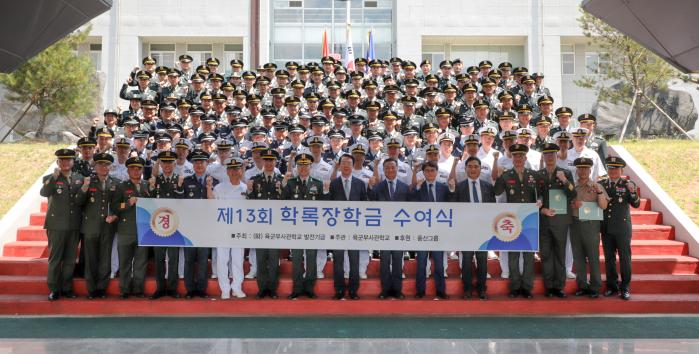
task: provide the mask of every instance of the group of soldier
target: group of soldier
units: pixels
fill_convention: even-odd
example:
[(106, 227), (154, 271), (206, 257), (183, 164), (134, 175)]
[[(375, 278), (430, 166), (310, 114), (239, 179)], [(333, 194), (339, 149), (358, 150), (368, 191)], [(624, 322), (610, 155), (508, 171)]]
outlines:
[[(145, 297), (146, 270), (152, 252), (157, 286), (149, 298), (178, 297), (178, 279), (184, 278), (186, 298), (207, 297), (208, 277), (217, 277), (222, 299), (247, 297), (242, 288), (243, 278), (257, 278), (257, 298), (277, 298), (281, 249), (249, 249), (250, 272), (244, 275), (245, 250), (232, 248), (168, 247), (142, 247), (137, 242), (136, 205), (138, 198), (394, 201), (496, 203), (536, 203), (540, 209), (540, 252), (422, 251), (291, 250), (293, 289), (288, 298), (315, 297), (316, 279), (323, 278), (326, 261), (332, 256), (335, 299), (359, 299), (358, 290), (372, 256), (380, 259), (381, 298), (405, 298), (402, 288), (404, 259), (414, 257), (417, 261), (415, 297), (425, 297), (426, 278), (433, 274), (437, 298), (448, 299), (445, 283), (447, 259), (459, 259), (465, 299), (471, 297), (474, 287), (480, 299), (487, 299), (488, 260), (499, 258), (503, 278), (510, 278), (510, 297), (532, 298), (535, 258), (540, 258), (547, 297), (565, 297), (566, 277), (577, 278), (576, 296), (599, 297), (602, 285), (599, 257), (600, 234), (605, 254), (606, 295), (630, 299), (631, 259), (631, 207), (638, 207), (640, 200), (634, 183), (623, 177), (624, 160), (606, 154), (606, 141), (595, 133), (596, 117), (585, 112), (573, 120), (573, 111), (566, 106), (553, 110), (554, 100), (543, 83), (544, 75), (504, 62), (495, 67), (488, 59), (464, 69), (461, 60), (443, 60), (435, 74), (428, 59), (418, 65), (408, 60), (355, 59), (350, 71), (332, 56), (304, 65), (289, 61), (281, 70), (273, 63), (264, 64), (256, 71), (244, 71), (242, 61), (232, 59), (228, 76), (216, 57), (196, 68), (191, 68), (192, 57), (184, 53), (174, 69), (160, 66), (149, 56), (126, 79), (119, 96), (130, 103), (126, 110), (105, 110), (103, 122), (95, 118), (91, 134), (78, 140), (76, 149), (56, 150), (57, 169), (45, 177), (41, 195), (49, 199), (45, 225), (49, 242), (49, 300), (75, 297), (72, 284), (78, 246), (89, 298), (106, 297), (110, 278), (118, 274), (120, 298)], [(604, 213), (601, 221), (579, 217), (583, 203), (595, 203)], [(565, 197), (562, 209), (549, 199)], [(618, 253), (622, 280), (615, 269)], [(477, 270), (475, 287), (471, 276), (474, 264)]]

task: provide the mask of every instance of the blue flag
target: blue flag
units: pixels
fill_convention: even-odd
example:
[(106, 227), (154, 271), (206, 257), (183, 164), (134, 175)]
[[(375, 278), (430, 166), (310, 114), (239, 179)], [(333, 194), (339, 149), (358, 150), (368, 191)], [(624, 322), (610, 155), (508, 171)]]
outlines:
[(367, 60), (372, 60), (376, 58), (374, 49), (373, 30), (371, 31), (369, 31), (369, 43), (366, 55)]

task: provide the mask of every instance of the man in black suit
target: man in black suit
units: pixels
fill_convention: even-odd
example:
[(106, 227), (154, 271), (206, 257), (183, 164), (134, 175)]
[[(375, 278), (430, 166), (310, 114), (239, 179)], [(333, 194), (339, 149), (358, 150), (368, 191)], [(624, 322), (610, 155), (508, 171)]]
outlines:
[[(383, 170), (385, 179), (377, 184), (378, 180), (378, 169), (375, 169), (374, 176), (370, 181), (369, 199), (373, 201), (400, 201), (404, 202), (409, 200), (410, 194), (409, 186), (397, 178), (398, 170), (398, 164), (396, 159), (389, 158), (383, 161)], [(380, 299), (385, 299), (390, 296), (400, 299), (406, 298), (402, 292), (402, 257), (403, 251), (398, 251), (382, 250), (380, 253), (380, 266), (381, 288)]]
[[(439, 167), (435, 161), (428, 161), (423, 164), (422, 169), (425, 179), (413, 193), (413, 200), (423, 202), (446, 202), (450, 200), (450, 193), (446, 184), (436, 181)], [(431, 251), (434, 267), (434, 279), (437, 297), (441, 299), (447, 299), (444, 266), (443, 261), (444, 251)], [(426, 264), (429, 251), (417, 251), (417, 258), (416, 293), (416, 298), (423, 298), (425, 295), (426, 279)]]
[[(363, 181), (353, 176), (354, 157), (349, 154), (341, 155), (338, 165), (342, 175), (331, 181), (329, 190), (330, 200), (349, 201), (368, 201), (367, 190)], [(349, 289), (349, 297), (355, 300), (359, 299), (358, 293), (359, 283), (359, 250), (349, 250), (348, 253), (350, 269), (349, 280), (349, 286), (345, 285), (343, 268), (344, 258), (344, 250), (333, 250), (333, 273), (335, 292), (334, 299), (344, 299), (345, 291)]]
[[(492, 183), (480, 179), (481, 167), (481, 162), (479, 158), (472, 156), (465, 160), (465, 170), (467, 179), (455, 185), (454, 179), (450, 179), (449, 184), (450, 190), (455, 189), (455, 192), (452, 197), (452, 201), (470, 203), (495, 203), (496, 201)], [(476, 287), (480, 299), (487, 299), (486, 287), (487, 271), (487, 251), (462, 251), (462, 257), (461, 274), (464, 292), (464, 299), (471, 298), (472, 288), (472, 260), (475, 254), (477, 270), (477, 282)]]

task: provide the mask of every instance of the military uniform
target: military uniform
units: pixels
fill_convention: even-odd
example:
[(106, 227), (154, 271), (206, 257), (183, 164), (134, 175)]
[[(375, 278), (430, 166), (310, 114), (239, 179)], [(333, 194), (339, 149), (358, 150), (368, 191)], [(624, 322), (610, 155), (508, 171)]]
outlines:
[[(86, 187), (78, 189), (77, 194), (78, 203), (83, 206), (81, 232), (84, 236), (83, 244), (85, 249), (85, 275), (88, 297), (106, 297), (106, 291), (109, 281), (109, 276), (111, 268), (111, 251), (116, 229), (116, 222), (107, 222), (106, 218), (111, 215), (110, 205), (116, 192), (116, 188), (120, 181), (110, 176), (106, 176), (103, 182), (97, 177), (91, 179)], [(94, 156), (96, 163), (113, 163), (113, 157), (107, 154), (101, 153)]]
[[(541, 214), (540, 219), (540, 253), (542, 260), (542, 273), (547, 296), (565, 297), (564, 289), (566, 280), (565, 257), (565, 249), (567, 241), (568, 230), (572, 222), (571, 210), (567, 207), (576, 196), (573, 177), (569, 170), (554, 166), (554, 170), (550, 174), (545, 167), (540, 170), (537, 182), (540, 188), (543, 199), (542, 208), (551, 208), (550, 190), (561, 190), (565, 195), (565, 201), (566, 209), (565, 213), (548, 216)], [(555, 144), (545, 144), (542, 148), (542, 153), (558, 153), (559, 147)], [(557, 176), (560, 171), (564, 173), (566, 181), (562, 182)]]
[[(120, 288), (121, 298), (127, 298), (130, 294), (143, 298), (145, 278), (148, 256), (148, 248), (139, 246), (138, 242), (136, 222), (136, 206), (129, 203), (130, 197), (150, 197), (148, 182), (141, 180), (135, 183), (129, 179), (117, 185), (111, 207), (111, 212), (118, 217), (117, 231), (119, 235), (118, 242)], [(134, 166), (145, 167), (145, 160), (138, 157), (131, 157), (126, 162), (127, 167)]]
[[(317, 249), (292, 249), (291, 254), (292, 262), (293, 266), (292, 275), (293, 284), (292, 293), (288, 298), (293, 299), (304, 293), (311, 298), (316, 298), (314, 290), (317, 277)], [(287, 200), (320, 200), (324, 199), (323, 190), (323, 184), (322, 180), (309, 176), (304, 181), (299, 175), (288, 180), (282, 191), (282, 199)], [(295, 162), (297, 165), (304, 164), (311, 164), (314, 159), (310, 154), (300, 154), (295, 157)], [(305, 254), (305, 277), (304, 274), (304, 252)]]
[[(630, 207), (638, 208), (640, 204), (640, 198), (636, 191), (631, 192), (629, 187), (633, 182), (623, 179), (615, 181), (607, 179), (600, 182), (603, 186), (610, 198), (608, 206), (604, 213), (604, 220), (601, 227), (602, 239), (605, 261), (607, 289), (605, 296), (613, 295), (620, 290), (622, 298), (628, 299), (630, 295), (631, 267), (631, 249), (632, 225)], [(626, 164), (620, 157), (608, 157), (606, 163), (609, 168), (623, 168)], [(616, 257), (618, 253), (621, 276), (620, 284), (616, 268)]]
[[(52, 174), (43, 177), (43, 185), (40, 191), (40, 196), (48, 198), (48, 207), (44, 227), (47, 233), (49, 252), (47, 281), (50, 292), (49, 300), (56, 300), (62, 294), (67, 297), (75, 297), (72, 286), (73, 276), (81, 218), (81, 211), (77, 200), (77, 193), (83, 182), (83, 177), (70, 172), (67, 176), (60, 174), (56, 177)], [(75, 151), (67, 149), (59, 149), (55, 154), (58, 159), (74, 159)]]
[[(500, 175), (496, 181), (494, 188), (495, 194), (499, 195), (505, 191), (507, 203), (536, 203), (539, 192), (536, 182), (538, 173), (525, 167), (522, 173), (522, 178), (521, 180), (514, 168), (507, 170)], [(510, 280), (510, 297), (515, 297), (521, 295), (527, 298), (531, 298), (532, 294), (534, 273), (534, 252), (513, 252), (508, 252), (508, 259)], [(525, 145), (519, 144), (514, 144), (509, 148), (512, 154), (522, 153), (526, 154), (528, 149)], [(524, 259), (523, 270), (521, 273), (519, 266), (520, 253), (521, 253)]]
[[(279, 249), (256, 249), (258, 294), (256, 296), (258, 299), (268, 295), (272, 298), (277, 298), (277, 290), (279, 279)], [(277, 200), (282, 199), (282, 184), (283, 178), (282, 174), (274, 173), (268, 176), (263, 171), (252, 178), (252, 187), (248, 194), (248, 199), (269, 200)], [(262, 159), (271, 159), (278, 160), (278, 154), (275, 150), (267, 149), (261, 153)]]

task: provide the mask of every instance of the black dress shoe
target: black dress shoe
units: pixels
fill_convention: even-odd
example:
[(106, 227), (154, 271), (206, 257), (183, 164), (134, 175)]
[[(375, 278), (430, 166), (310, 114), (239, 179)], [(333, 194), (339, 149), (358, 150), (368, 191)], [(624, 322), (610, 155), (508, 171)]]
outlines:
[(357, 293), (350, 293), (349, 297), (350, 297), (351, 300), (359, 300), (360, 298)]
[(383, 300), (389, 297), (388, 293), (384, 292), (381, 292), (378, 297), (379, 299)]
[(192, 298), (197, 294), (193, 291), (188, 291), (187, 293), (186, 291), (185, 297), (186, 299), (190, 299)]
[(463, 299), (468, 299), (472, 298), (472, 292), (470, 291), (465, 291), (463, 295)]
[(579, 289), (573, 294), (577, 297), (587, 295), (591, 294), (590, 293), (588, 289)]
[(623, 290), (620, 295), (621, 299), (626, 300), (630, 300), (631, 296), (630, 297), (630, 292), (627, 290)]
[(278, 298), (278, 294), (274, 291), (270, 291), (269, 293), (268, 291), (268, 296), (272, 299), (276, 299)]
[(317, 297), (317, 296), (314, 292), (310, 291), (312, 292), (306, 292), (306, 294), (308, 297), (308, 298), (312, 299), (316, 299)]
[(545, 294), (546, 297), (551, 298), (554, 296), (554, 289), (546, 289)]
[(48, 296), (48, 300), (51, 301), (55, 301), (59, 299), (60, 297), (59, 293), (57, 292), (51, 292)]
[(594, 299), (595, 298), (599, 298), (599, 292), (597, 291), (590, 291), (589, 293), (589, 297)]
[(528, 290), (523, 290), (525, 289), (521, 290), (521, 296), (524, 298), (530, 299), (533, 298), (533, 294)]
[(553, 289), (552, 292), (553, 296), (554, 296), (558, 298), (566, 298), (567, 296), (562, 290), (558, 289)]
[(425, 294), (424, 292), (418, 292), (415, 294), (415, 298), (420, 299), (424, 298)]
[(297, 299), (301, 294), (302, 293), (298, 293), (295, 292), (291, 293), (288, 297), (288, 299), (293, 300)]
[(405, 295), (401, 292), (397, 292), (392, 295), (397, 299), (401, 299), (399, 300), (405, 299)]
[(482, 300), (487, 300), (488, 298), (487, 293), (485, 291), (481, 291), (480, 293), (479, 291), (479, 298)]
[(96, 292), (88, 292), (87, 297), (87, 299), (92, 300), (96, 297)]
[(513, 290), (508, 294), (509, 298), (515, 298), (519, 296), (520, 292), (519, 290)]
[(604, 292), (604, 296), (607, 297), (613, 296), (617, 295), (618, 291), (619, 290), (608, 289)]
[(138, 298), (145, 298), (145, 294), (141, 292), (139, 293), (135, 293), (131, 295)]
[(107, 295), (106, 290), (99, 290), (98, 297), (102, 298), (103, 299), (107, 298)]
[(156, 292), (152, 294), (149, 298), (151, 300), (156, 300), (164, 296), (165, 294), (164, 292), (160, 291), (156, 291)]
[(129, 295), (125, 293), (121, 293), (119, 296), (120, 299), (124, 300), (128, 299)]
[(66, 292), (62, 293), (62, 296), (68, 298), (73, 299), (77, 298), (77, 296), (74, 292), (70, 291), (68, 292)]
[(208, 298), (208, 296), (206, 292), (207, 291), (197, 291), (197, 296), (201, 298), (205, 298), (204, 299)]
[(436, 297), (444, 300), (448, 299), (450, 297), (444, 292), (437, 292), (436, 295)]
[(341, 292), (336, 292), (333, 297), (333, 299), (338, 300), (340, 300), (344, 298), (344, 294)]
[(178, 299), (182, 296), (176, 291), (172, 290), (171, 291), (167, 291), (167, 295), (171, 297), (172, 298)]

